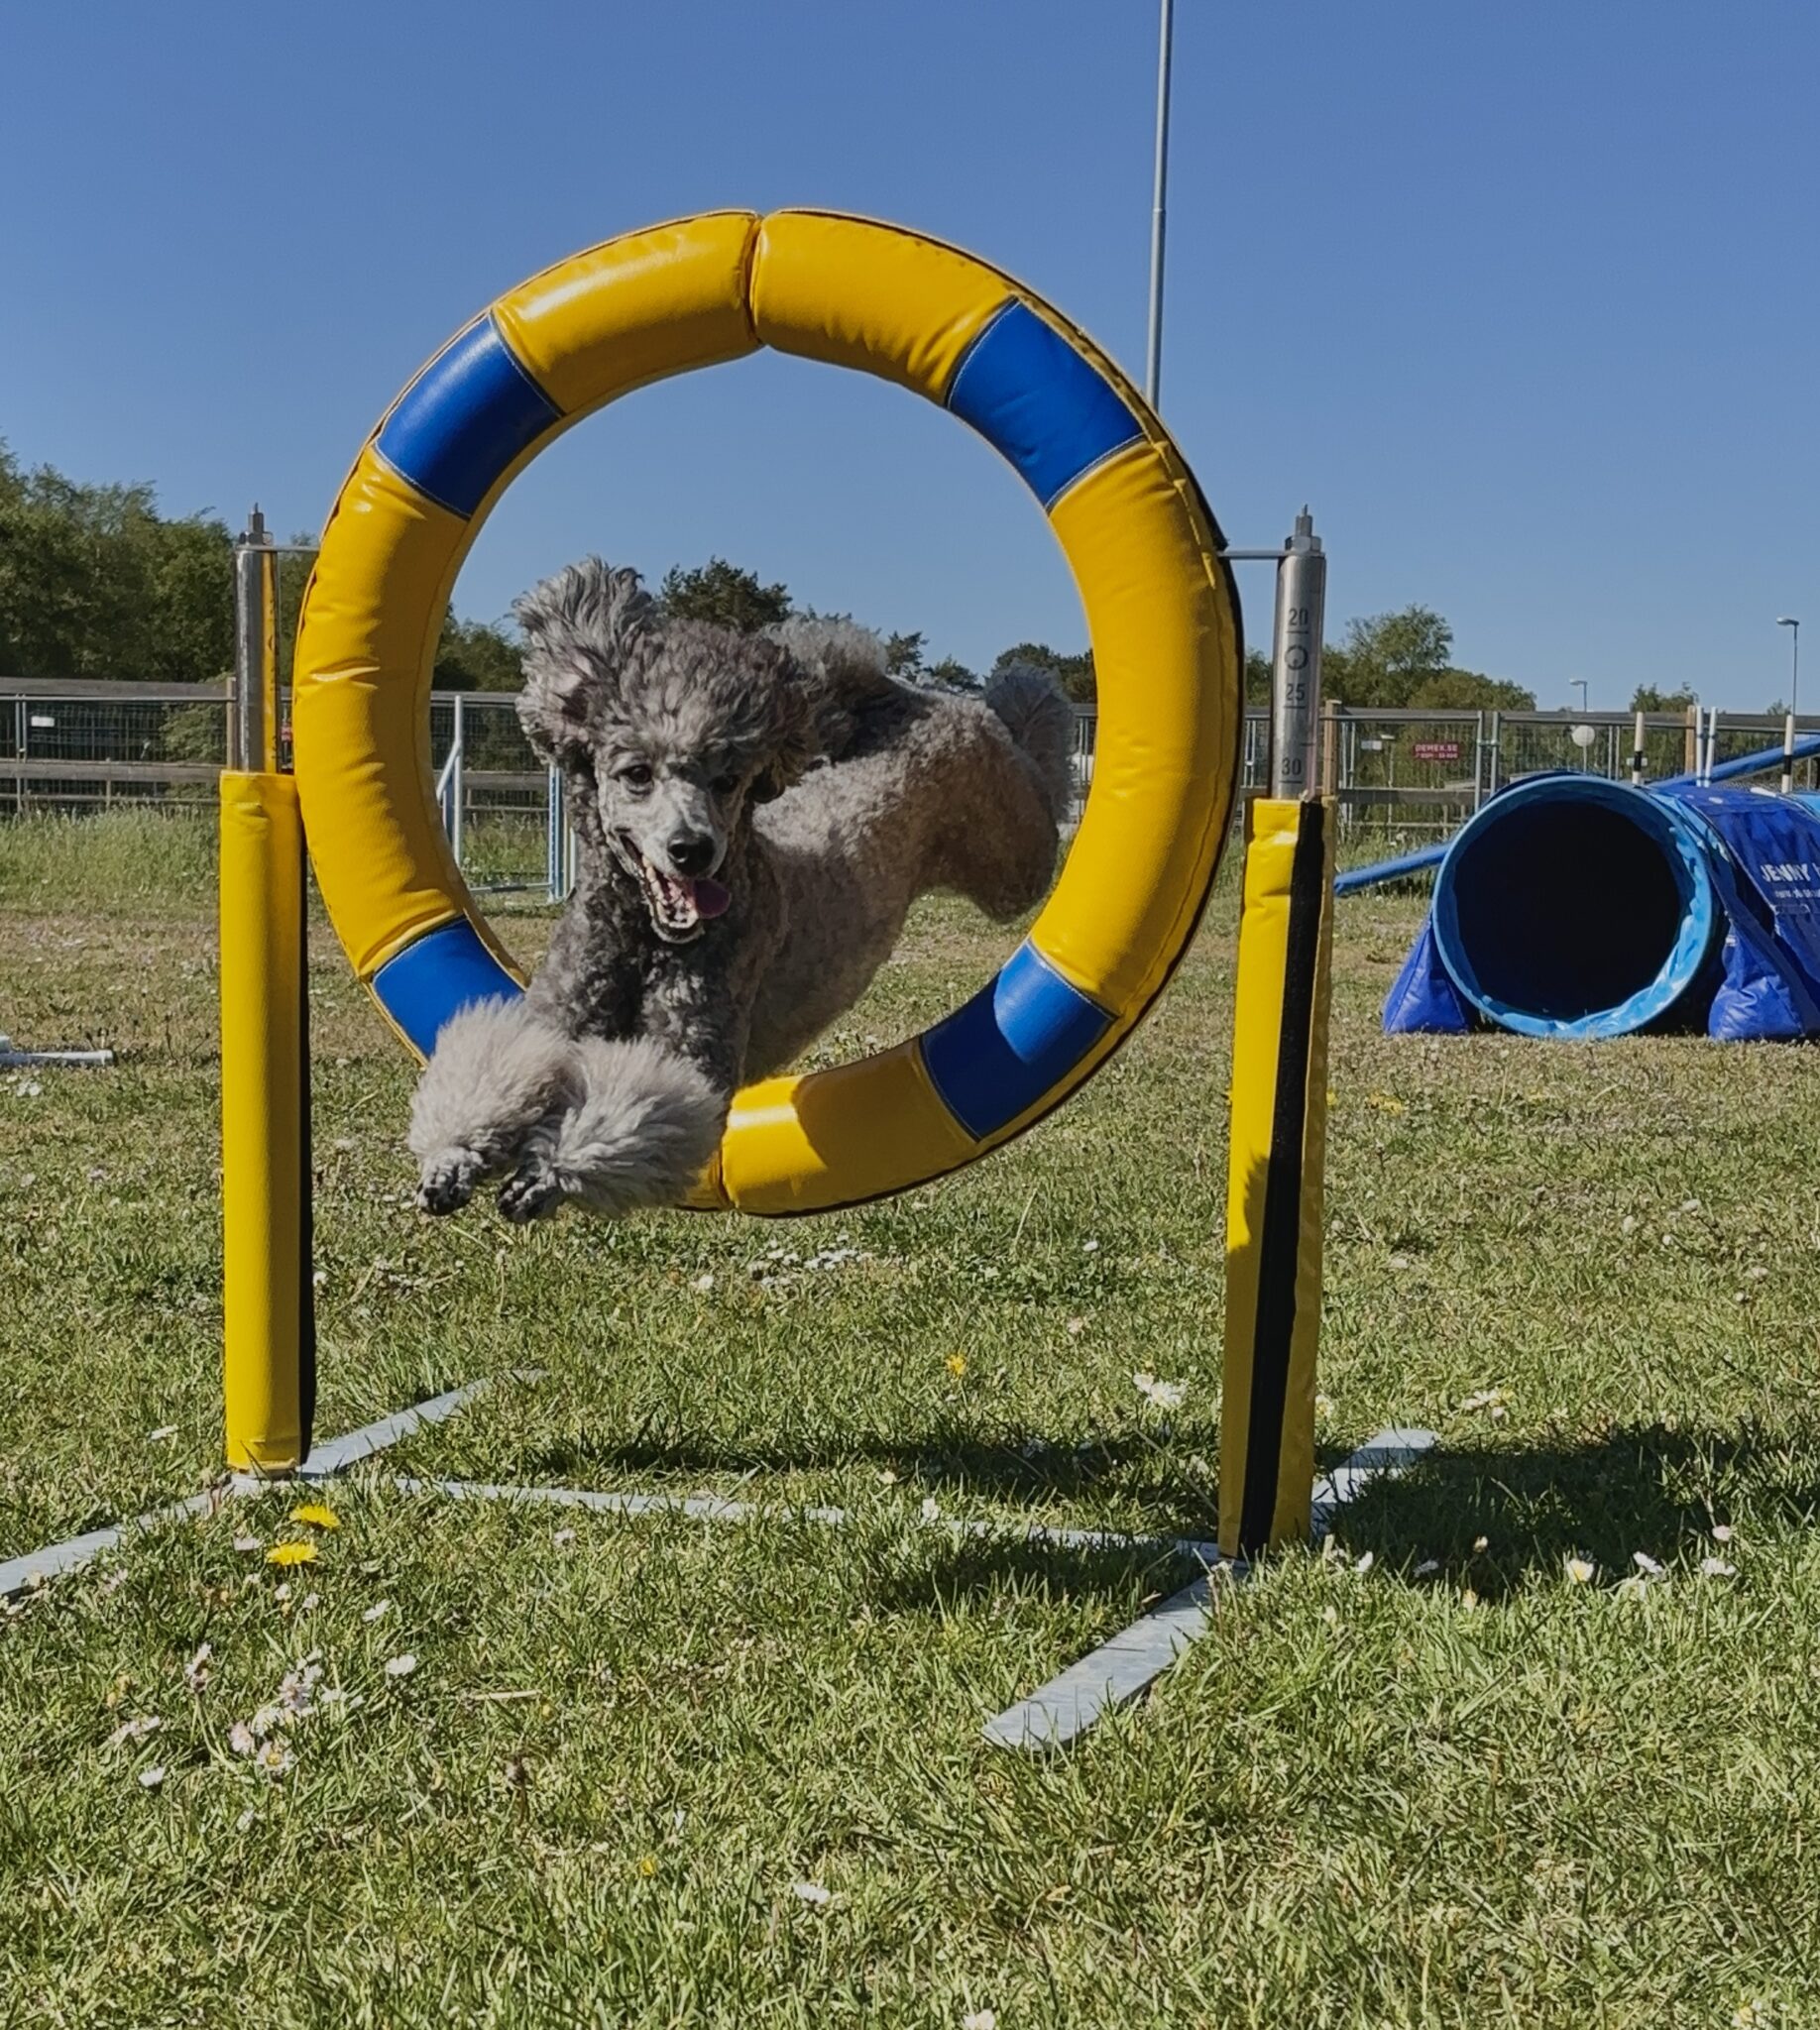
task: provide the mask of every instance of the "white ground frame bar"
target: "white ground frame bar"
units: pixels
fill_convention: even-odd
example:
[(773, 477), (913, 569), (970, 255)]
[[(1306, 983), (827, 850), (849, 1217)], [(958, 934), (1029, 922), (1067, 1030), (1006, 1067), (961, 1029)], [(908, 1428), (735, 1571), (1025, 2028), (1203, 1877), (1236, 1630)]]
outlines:
[[(918, 1524), (956, 1538), (1074, 1550), (1104, 1550), (1181, 1558), (1201, 1565), (1201, 1576), (1018, 1704), (989, 1720), (982, 1733), (992, 1746), (1041, 1752), (1066, 1748), (1109, 1711), (1141, 1693), (1210, 1628), (1216, 1590), (1248, 1576), (1245, 1564), (1223, 1559), (1215, 1543), (1200, 1540), (1039, 1525), (1021, 1529), (982, 1520), (938, 1518)], [(216, 1513), (229, 1502), (281, 1486), (334, 1481), (417, 1432), (456, 1414), (491, 1385), (483, 1378), (313, 1447), (309, 1460), (288, 1483), (247, 1474), (133, 1518), (0, 1563), (0, 1601), (14, 1598), (166, 1526)], [(691, 1497), (382, 1474), (381, 1483), (406, 1495), (575, 1510), (630, 1518), (675, 1515), (720, 1524), (776, 1521), (830, 1527), (844, 1527), (852, 1518), (841, 1508), (754, 1504), (714, 1496)], [(1400, 1472), (1437, 1442), (1433, 1433), (1420, 1428), (1392, 1428), (1378, 1433), (1313, 1487), (1313, 1533), (1324, 1534), (1336, 1514), (1372, 1479)]]
[[(1220, 1559), (1216, 1550), (1200, 1576), (1021, 1702), (993, 1717), (983, 1728), (984, 1739), (992, 1746), (1040, 1753), (1067, 1747), (1111, 1709), (1141, 1694), (1212, 1626), (1216, 1591), (1248, 1576), (1245, 1563)], [(1312, 1498), (1312, 1531), (1317, 1537), (1327, 1532), (1337, 1512), (1374, 1478), (1400, 1472), (1436, 1443), (1435, 1434), (1422, 1428), (1392, 1428), (1379, 1432), (1315, 1485)]]

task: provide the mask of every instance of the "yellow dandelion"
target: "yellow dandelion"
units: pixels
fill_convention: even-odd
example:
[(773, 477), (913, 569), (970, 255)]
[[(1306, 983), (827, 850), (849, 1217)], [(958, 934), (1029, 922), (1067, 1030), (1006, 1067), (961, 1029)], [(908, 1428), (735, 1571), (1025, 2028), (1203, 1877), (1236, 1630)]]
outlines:
[(299, 1504), (290, 1513), (290, 1520), (322, 1530), (332, 1530), (340, 1527), (340, 1519), (326, 1504), (317, 1502)]
[(659, 1861), (654, 1854), (648, 1853), (640, 1857), (636, 1866), (637, 1874), (645, 1879), (653, 1877), (659, 1872)]
[(1404, 1115), (1407, 1111), (1407, 1106), (1404, 1101), (1388, 1093), (1382, 1092), (1373, 1092), (1367, 1095), (1367, 1104), (1376, 1110), (1392, 1115)]
[(949, 1355), (945, 1363), (949, 1374), (958, 1379), (966, 1374), (967, 1364), (966, 1355), (956, 1352)]
[(319, 1554), (316, 1544), (307, 1540), (293, 1540), (277, 1543), (267, 1553), (267, 1562), (282, 1566), (292, 1566), (317, 1560)]

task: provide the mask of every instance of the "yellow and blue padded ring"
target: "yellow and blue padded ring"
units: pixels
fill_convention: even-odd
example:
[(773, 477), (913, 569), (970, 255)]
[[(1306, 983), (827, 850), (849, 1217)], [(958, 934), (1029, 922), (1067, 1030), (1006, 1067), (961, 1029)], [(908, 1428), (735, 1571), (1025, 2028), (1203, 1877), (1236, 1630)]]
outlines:
[(836, 1070), (769, 1080), (738, 1094), (719, 1158), (692, 1200), (769, 1214), (826, 1209), (906, 1188), (960, 1166), (1020, 1132), (1079, 1086), (1132, 1029), (1183, 954), (1206, 898), (1231, 814), (1239, 746), (1241, 623), (1217, 529), (1185, 463), (1149, 407), (1084, 336), (996, 269), (906, 230), (835, 213), (708, 214), (605, 243), (512, 289), (430, 361), (380, 423), (335, 504), (303, 606), (293, 710), (297, 777), (312, 857), (331, 922), (389, 1018), (420, 1057), (460, 1006), (520, 984), (466, 893), (435, 814), (426, 701), (437, 633), (460, 561), (493, 503), (526, 461), (578, 418), (646, 381), (768, 346), (891, 379), (952, 410), (1000, 451), (1036, 495), (1069, 558), (1085, 612), (1100, 693), (1094, 774), (1081, 828), (1055, 888), (1027, 939), (986, 988), (920, 1038)]

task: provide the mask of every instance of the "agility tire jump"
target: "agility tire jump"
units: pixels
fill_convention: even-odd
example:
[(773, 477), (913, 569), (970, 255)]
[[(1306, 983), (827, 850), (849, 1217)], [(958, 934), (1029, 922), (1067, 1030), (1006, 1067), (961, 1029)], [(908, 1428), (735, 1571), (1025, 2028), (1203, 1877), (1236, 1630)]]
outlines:
[(304, 602), (292, 692), (295, 773), (309, 850), (329, 916), (357, 971), (419, 1058), (464, 1003), (520, 990), (519, 975), (473, 906), (437, 817), (430, 763), (428, 698), (438, 629), (463, 557), (493, 505), (523, 466), (571, 424), (635, 387), (769, 347), (895, 381), (962, 417), (1008, 460), (1037, 497), (1070, 563), (1085, 612), (1099, 691), (1094, 774), (1082, 821), (1055, 889), (1029, 936), (988, 986), (922, 1036), (853, 1064), (757, 1083), (737, 1095), (720, 1154), (691, 1202), (771, 1215), (828, 1209), (918, 1185), (1013, 1138), (1078, 1088), (1132, 1030), (1183, 955), (1208, 894), (1231, 816), (1240, 746), (1242, 650), (1238, 604), (1216, 525), (1184, 459), (1143, 399), (1078, 329), (1003, 274), (957, 250), (892, 226), (825, 212), (710, 213), (606, 242), (512, 288), (441, 350), (405, 389), (362, 450), (330, 516)]

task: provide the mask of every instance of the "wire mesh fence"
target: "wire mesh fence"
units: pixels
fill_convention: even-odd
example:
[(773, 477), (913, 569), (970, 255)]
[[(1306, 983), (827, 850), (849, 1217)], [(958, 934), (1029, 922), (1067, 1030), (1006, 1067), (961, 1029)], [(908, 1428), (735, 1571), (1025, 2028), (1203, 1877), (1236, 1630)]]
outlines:
[[(1537, 772), (1567, 770), (1630, 780), (1636, 734), (1634, 714), (1383, 710), (1328, 707), (1321, 722), (1321, 784), (1339, 803), (1342, 831), (1354, 849), (1423, 843), (1453, 830), (1499, 787)], [(44, 811), (75, 816), (127, 800), (212, 810), (217, 776), (231, 750), (232, 703), (228, 687), (0, 679), (0, 818)], [(571, 862), (558, 784), (528, 745), (510, 693), (438, 692), (429, 706), (430, 754), (445, 822), (465, 873), (478, 889), (565, 889)], [(1643, 748), (1647, 780), (1657, 781), (1780, 745), (1784, 729), (1763, 716), (1690, 712), (1647, 716)], [(1269, 714), (1255, 707), (1245, 715), (1240, 757), (1241, 790), (1259, 794), (1269, 776)], [(1072, 761), (1077, 817), (1093, 779), (1097, 715), (1090, 706), (1076, 708)], [(1797, 788), (1820, 787), (1813, 760), (1796, 766)], [(288, 757), (288, 702), (282, 713), (281, 753)]]

